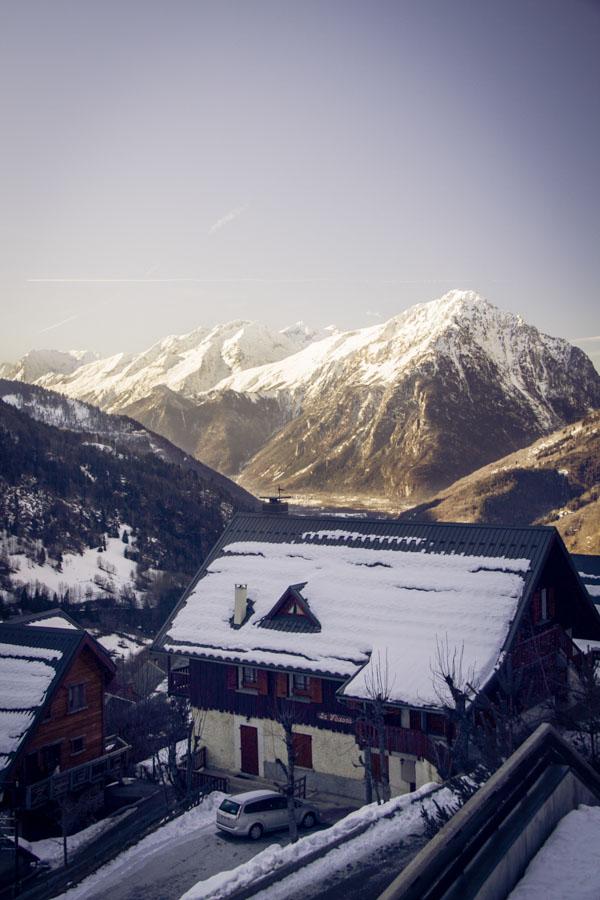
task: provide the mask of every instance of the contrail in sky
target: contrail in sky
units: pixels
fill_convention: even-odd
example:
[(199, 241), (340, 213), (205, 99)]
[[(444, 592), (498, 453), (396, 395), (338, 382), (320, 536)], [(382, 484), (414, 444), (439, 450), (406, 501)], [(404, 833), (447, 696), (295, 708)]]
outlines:
[(57, 323), (55, 323), (40, 330), (39, 329), (38, 335), (55, 329), (74, 320), (79, 318), (81, 315), (81, 313), (77, 313)]
[(212, 234), (219, 230), (239, 217), (244, 211), (246, 207), (237, 207), (227, 213), (215, 222), (209, 229), (208, 233)]

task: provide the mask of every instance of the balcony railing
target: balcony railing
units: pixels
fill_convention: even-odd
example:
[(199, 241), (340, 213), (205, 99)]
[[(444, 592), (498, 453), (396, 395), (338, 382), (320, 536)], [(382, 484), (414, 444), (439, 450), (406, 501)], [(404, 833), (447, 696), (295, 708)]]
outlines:
[(41, 807), (47, 803), (59, 799), (65, 795), (89, 784), (95, 784), (122, 773), (125, 767), (128, 753), (130, 746), (117, 736), (112, 736), (106, 739), (106, 746), (110, 749), (103, 755), (25, 787), (25, 808), (29, 810)]
[(583, 657), (582, 653), (568, 635), (558, 626), (553, 626), (516, 645), (511, 654), (512, 664), (517, 668), (527, 667), (541, 661), (545, 661), (550, 657), (555, 657), (561, 650), (567, 659), (578, 664)]
[[(413, 729), (390, 726), (385, 726), (385, 747), (388, 752), (399, 752), (425, 759), (438, 768), (443, 756), (444, 760), (448, 752), (445, 743), (432, 741), (426, 733)], [(368, 742), (369, 746), (376, 750), (380, 747), (377, 729), (369, 723), (359, 723), (357, 727), (359, 739)]]
[(189, 667), (172, 669), (169, 674), (168, 693), (172, 696), (189, 697)]

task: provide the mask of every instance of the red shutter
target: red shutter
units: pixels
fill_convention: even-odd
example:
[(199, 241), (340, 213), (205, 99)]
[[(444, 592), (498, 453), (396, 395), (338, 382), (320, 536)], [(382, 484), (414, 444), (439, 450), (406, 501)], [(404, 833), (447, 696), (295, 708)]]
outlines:
[(532, 611), (532, 619), (534, 623), (538, 623), (541, 619), (541, 597), (540, 592), (535, 592), (532, 599), (531, 609)]
[(237, 690), (238, 675), (238, 671), (236, 666), (230, 666), (227, 666), (226, 677), (228, 690)]
[(312, 756), (312, 739), (311, 735), (304, 734), (293, 732), (293, 744), (295, 756), (295, 764), (300, 767), (313, 769)]
[(257, 675), (257, 689), (259, 694), (264, 695), (268, 695), (268, 675), (267, 671), (263, 670), (258, 670)]
[(554, 587), (550, 587), (548, 594), (548, 617), (551, 619), (555, 618), (556, 614), (556, 592)]
[(322, 703), (322, 680), (311, 676), (309, 680), (309, 695), (311, 700), (316, 703)]
[(287, 674), (283, 673), (277, 673), (276, 680), (276, 696), (279, 698), (283, 698), (288, 696), (288, 678)]
[(410, 728), (413, 730), (422, 731), (422, 725), (421, 714), (420, 710), (416, 710), (410, 709)]

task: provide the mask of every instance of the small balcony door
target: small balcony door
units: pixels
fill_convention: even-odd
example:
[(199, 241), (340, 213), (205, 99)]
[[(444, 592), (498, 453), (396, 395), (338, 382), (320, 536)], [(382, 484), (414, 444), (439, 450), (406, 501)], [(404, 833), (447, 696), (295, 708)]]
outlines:
[(241, 759), (241, 771), (248, 774), (259, 775), (258, 745), (258, 732), (256, 728), (251, 726), (240, 725)]

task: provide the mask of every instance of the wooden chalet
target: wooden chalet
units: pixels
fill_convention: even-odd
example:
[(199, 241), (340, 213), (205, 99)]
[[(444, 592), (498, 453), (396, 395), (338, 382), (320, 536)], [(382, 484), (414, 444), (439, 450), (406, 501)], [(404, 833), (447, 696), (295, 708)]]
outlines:
[(573, 638), (600, 639), (600, 617), (582, 585), (558, 532), (552, 527), (501, 527), (477, 525), (399, 523), (391, 520), (244, 514), (233, 519), (156, 639), (153, 649), (167, 656), (170, 693), (189, 697), (208, 767), (281, 779), (276, 760), (285, 758), (282, 729), (277, 720), (282, 699), (294, 705), (296, 764), (314, 788), (360, 798), (363, 794), (359, 741), (378, 749), (378, 739), (365, 714), (381, 686), (386, 699), (385, 759), (374, 753), (374, 768), (385, 765), (393, 793), (405, 792), (437, 778), (437, 764), (452, 735), (432, 673), (441, 650), (460, 652), (464, 669), (481, 692), (493, 693), (507, 669), (521, 672), (526, 690), (521, 702), (530, 706), (552, 699), (567, 703), (582, 658)]
[(106, 686), (114, 676), (115, 666), (107, 652), (84, 630), (58, 611), (40, 617), (30, 617), (20, 624), (0, 624), (0, 788), (1, 806), (18, 811), (24, 830), (67, 796), (75, 797), (85, 791), (96, 795), (100, 806), (102, 802), (102, 789), (107, 779), (122, 773), (125, 764), (128, 746), (117, 737), (107, 737), (105, 733), (104, 698)]

